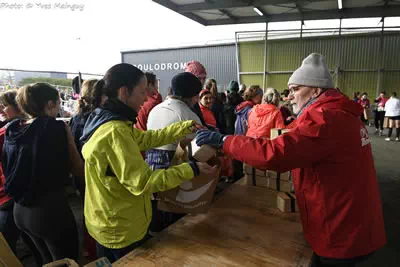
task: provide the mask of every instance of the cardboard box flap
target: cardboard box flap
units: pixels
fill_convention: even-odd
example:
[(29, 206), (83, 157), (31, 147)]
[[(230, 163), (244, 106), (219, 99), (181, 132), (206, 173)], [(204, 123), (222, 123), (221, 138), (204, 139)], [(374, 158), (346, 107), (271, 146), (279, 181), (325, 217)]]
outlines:
[[(207, 175), (203, 175), (197, 176), (190, 180), (184, 182), (176, 188), (162, 192), (157, 193), (158, 207), (160, 210), (177, 213), (190, 213), (194, 214), (207, 212), (211, 203), (219, 178), (219, 173), (221, 168), (221, 164), (220, 160), (214, 157), (207, 161), (208, 164), (212, 166), (219, 165), (219, 169), (215, 176)], [(189, 161), (188, 154), (188, 148), (180, 144), (177, 149), (177, 151), (172, 162), (172, 166)]]
[(9, 246), (2, 233), (0, 233), (0, 266), (24, 267), (23, 266), (22, 264), (13, 252)]
[(83, 266), (85, 267), (111, 267), (112, 265), (109, 260), (105, 257), (104, 257), (102, 258), (101, 258), (86, 265)]

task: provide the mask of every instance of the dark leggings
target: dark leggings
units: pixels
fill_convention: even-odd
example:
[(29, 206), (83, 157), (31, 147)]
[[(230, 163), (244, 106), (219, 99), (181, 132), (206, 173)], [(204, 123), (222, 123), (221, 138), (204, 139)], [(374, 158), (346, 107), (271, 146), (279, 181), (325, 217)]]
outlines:
[(14, 220), (14, 216), (13, 212), (14, 206), (13, 204), (8, 207), (4, 209), (0, 210), (0, 231), (4, 236), (8, 244), (14, 253), (17, 254), (16, 247), (17, 240), (20, 236), (24, 243), (32, 254), (38, 267), (43, 265), (41, 256), (32, 242), (30, 238), (17, 227)]
[(65, 195), (61, 193), (52, 193), (42, 198), (38, 203), (32, 206), (24, 206), (16, 203), (14, 206), (14, 212), (15, 222), (19, 229), (28, 235), (33, 242), (36, 248), (40, 253), (44, 264), (61, 259), (68, 258), (77, 261), (79, 252), (78, 232), (76, 222)]
[(8, 244), (14, 253), (16, 254), (16, 244), (18, 239), (20, 235), (20, 231), (16, 225), (15, 225), (13, 213), (13, 204), (10, 205), (10, 206), (1, 210), (0, 211), (0, 231), (3, 235)]
[(376, 111), (375, 118), (375, 128), (378, 129), (383, 130), (383, 127), (385, 115), (385, 111)]

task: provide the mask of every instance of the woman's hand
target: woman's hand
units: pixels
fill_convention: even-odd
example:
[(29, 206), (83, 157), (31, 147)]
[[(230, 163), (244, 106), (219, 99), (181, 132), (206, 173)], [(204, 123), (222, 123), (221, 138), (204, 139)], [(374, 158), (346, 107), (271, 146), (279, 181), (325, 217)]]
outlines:
[(194, 121), (192, 122), (194, 123), (190, 126), (189, 130), (190, 129), (192, 133), (196, 133), (199, 130), (203, 129), (207, 129), (207, 128), (200, 124), (199, 124)]

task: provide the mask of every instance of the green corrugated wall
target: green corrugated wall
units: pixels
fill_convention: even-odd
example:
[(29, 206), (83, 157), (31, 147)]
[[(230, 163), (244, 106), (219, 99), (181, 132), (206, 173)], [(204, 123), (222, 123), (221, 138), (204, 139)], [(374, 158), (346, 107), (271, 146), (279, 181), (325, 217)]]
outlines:
[[(378, 70), (381, 62), (379, 56), (381, 39), (380, 34), (344, 35), (341, 37), (336, 36), (322, 37), (315, 37), (299, 39), (291, 39), (269, 40), (267, 47), (267, 57), (266, 68), (267, 72), (286, 71), (293, 71), (300, 66), (302, 59), (313, 52), (322, 53), (325, 57), (328, 65), (333, 72), (338, 64), (341, 70), (338, 81), (338, 87), (345, 93), (351, 97), (355, 91), (367, 92), (372, 99), (375, 95), (378, 83)], [(382, 62), (384, 71), (381, 74), (381, 79), (380, 88), (388, 93), (395, 91), (400, 92), (400, 72), (391, 72), (388, 70), (400, 70), (400, 33), (385, 32), (384, 36), (383, 55)], [(264, 68), (264, 41), (254, 41), (252, 42), (239, 42), (239, 50), (240, 72), (263, 72)], [(281, 91), (286, 88), (290, 74), (284, 73), (275, 74), (266, 74), (266, 86), (276, 88)], [(241, 74), (241, 82), (247, 85), (256, 84), (263, 85), (263, 74)], [(336, 73), (332, 73), (333, 77), (336, 82)], [(372, 70), (367, 72), (361, 72), (358, 70)]]

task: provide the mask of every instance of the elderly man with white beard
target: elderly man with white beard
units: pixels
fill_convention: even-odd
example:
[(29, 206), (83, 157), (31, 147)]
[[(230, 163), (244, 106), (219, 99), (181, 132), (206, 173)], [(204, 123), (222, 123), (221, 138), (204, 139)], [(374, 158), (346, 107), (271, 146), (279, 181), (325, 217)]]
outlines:
[(197, 145), (208, 144), (222, 149), (224, 153), (257, 168), (284, 172), (292, 170), (293, 182), (298, 203), (305, 236), (314, 252), (311, 266), (354, 266), (380, 248), (386, 243), (386, 237), (383, 218), (381, 201), (368, 131), (360, 120), (362, 109), (360, 105), (352, 101), (335, 88), (329, 70), (322, 55), (314, 53), (305, 58), (300, 68), (295, 71), (288, 81), (292, 105), (297, 116), (297, 127), (273, 140), (258, 139), (242, 136), (224, 136), (218, 133), (204, 130), (197, 132)]

